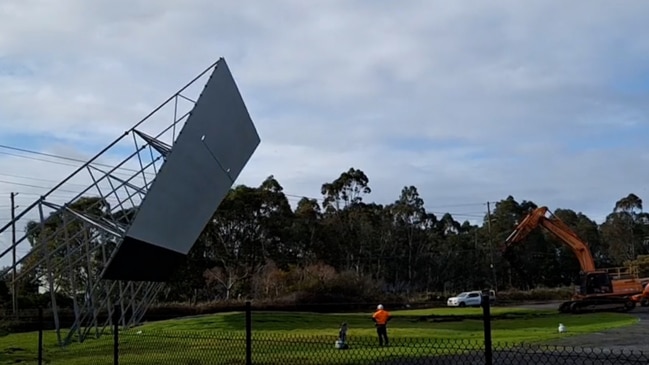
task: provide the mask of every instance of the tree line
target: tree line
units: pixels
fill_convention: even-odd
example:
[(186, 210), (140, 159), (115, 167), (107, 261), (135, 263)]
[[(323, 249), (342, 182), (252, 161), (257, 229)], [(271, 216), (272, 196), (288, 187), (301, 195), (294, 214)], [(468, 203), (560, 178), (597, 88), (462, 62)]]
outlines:
[[(580, 270), (577, 259), (569, 248), (541, 228), (530, 234), (526, 241), (503, 254), (502, 246), (506, 238), (529, 211), (538, 207), (536, 203), (508, 196), (493, 205), (477, 225), (449, 214), (436, 215), (430, 212), (415, 186), (405, 186), (393, 204), (378, 204), (371, 201), (370, 179), (362, 170), (351, 168), (334, 180), (321, 185), (322, 200), (302, 197), (293, 209), (280, 182), (270, 175), (258, 187), (239, 185), (231, 189), (191, 250), (185, 262), (158, 298), (164, 302), (196, 302), (235, 299), (318, 302), (369, 301), (378, 298), (412, 297), (427, 293), (453, 293), (464, 290), (491, 288), (498, 290), (569, 286), (575, 282)], [(612, 211), (600, 225), (582, 213), (562, 208), (554, 210), (554, 214), (574, 230), (589, 246), (598, 267), (624, 266), (649, 252), (649, 214), (642, 212), (642, 200), (633, 193), (612, 204)], [(104, 201), (103, 205), (89, 204), (99, 198), (87, 197), (76, 203), (78, 209), (92, 206), (97, 215), (109, 208)], [(65, 220), (54, 216), (44, 228), (53, 231)], [(62, 274), (59, 287), (64, 290), (71, 276)], [(88, 274), (81, 270), (74, 274), (79, 281)], [(125, 223), (134, 212), (124, 212)], [(105, 238), (111, 246), (117, 243)]]

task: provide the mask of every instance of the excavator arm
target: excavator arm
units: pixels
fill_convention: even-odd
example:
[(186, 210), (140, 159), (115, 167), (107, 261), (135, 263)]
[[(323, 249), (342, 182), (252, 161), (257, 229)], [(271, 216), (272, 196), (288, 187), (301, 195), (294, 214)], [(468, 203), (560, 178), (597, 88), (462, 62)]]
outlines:
[(592, 255), (586, 243), (581, 240), (572, 230), (572, 229), (557, 217), (550, 212), (547, 207), (539, 207), (531, 212), (520, 222), (516, 228), (505, 241), (505, 249), (523, 240), (535, 229), (540, 226), (550, 232), (565, 244), (569, 246), (579, 261), (582, 271), (587, 272), (591, 272), (596, 270)]

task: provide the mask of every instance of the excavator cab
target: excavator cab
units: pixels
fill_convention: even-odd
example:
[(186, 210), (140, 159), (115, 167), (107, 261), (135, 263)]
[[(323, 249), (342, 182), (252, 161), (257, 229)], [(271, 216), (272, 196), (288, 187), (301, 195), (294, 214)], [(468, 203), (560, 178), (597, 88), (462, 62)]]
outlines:
[(613, 286), (611, 278), (608, 272), (604, 271), (597, 271), (595, 272), (581, 273), (581, 278), (578, 288), (577, 295), (582, 295), (605, 294), (613, 292)]

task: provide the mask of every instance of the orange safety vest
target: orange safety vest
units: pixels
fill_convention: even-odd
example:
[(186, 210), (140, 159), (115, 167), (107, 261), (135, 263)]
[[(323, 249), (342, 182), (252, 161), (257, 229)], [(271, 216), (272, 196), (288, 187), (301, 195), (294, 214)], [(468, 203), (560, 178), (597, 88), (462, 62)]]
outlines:
[(375, 319), (377, 324), (380, 325), (385, 325), (391, 317), (390, 313), (384, 310), (378, 310), (373, 314), (372, 318), (374, 318)]

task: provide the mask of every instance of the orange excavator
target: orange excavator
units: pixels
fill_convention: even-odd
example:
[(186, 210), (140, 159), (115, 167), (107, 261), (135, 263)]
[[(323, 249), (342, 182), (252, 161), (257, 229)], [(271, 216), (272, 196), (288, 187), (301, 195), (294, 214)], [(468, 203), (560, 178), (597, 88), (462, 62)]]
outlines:
[(649, 305), (649, 284), (645, 284), (644, 289), (640, 294), (633, 295), (631, 298), (634, 302), (639, 303), (643, 307), (648, 307)]
[(512, 245), (523, 241), (527, 235), (539, 226), (544, 228), (555, 236), (563, 243), (570, 247), (580, 263), (581, 269), (579, 283), (571, 300), (563, 303), (559, 306), (559, 311), (565, 313), (576, 313), (586, 310), (608, 310), (612, 309), (628, 311), (634, 309), (637, 302), (631, 298), (643, 292), (643, 287), (636, 273), (628, 268), (619, 268), (597, 269), (588, 245), (576, 235), (572, 229), (549, 211), (547, 207), (540, 207), (530, 212), (519, 224), (506, 240), (504, 248), (505, 252)]

